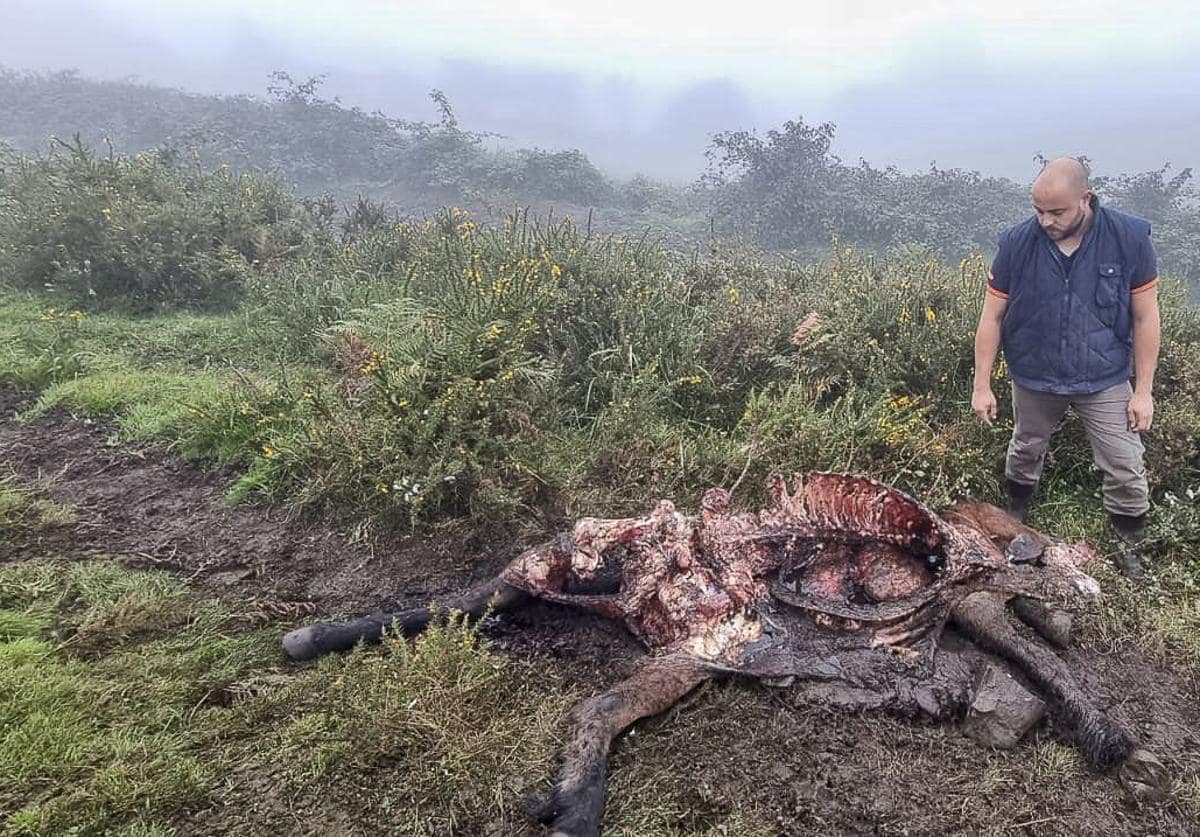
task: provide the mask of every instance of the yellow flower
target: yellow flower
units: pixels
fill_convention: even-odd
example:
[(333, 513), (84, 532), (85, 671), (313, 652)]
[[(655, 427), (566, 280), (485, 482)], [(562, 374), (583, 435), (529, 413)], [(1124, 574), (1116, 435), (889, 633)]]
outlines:
[(382, 483), (377, 483), (375, 487), (378, 492), (385, 495), (389, 492), (390, 488), (386, 484)]
[(312, 399), (315, 395), (310, 391), (306, 390), (301, 394), (304, 399)]
[(937, 317), (936, 312), (931, 308), (927, 308), (925, 311), (925, 317), (926, 321), (931, 323), (936, 321)]
[(550, 269), (551, 274), (554, 278), (558, 278), (562, 272), (562, 268), (557, 264), (553, 264)]
[(729, 301), (733, 304), (738, 304), (740, 297), (740, 292), (738, 288), (734, 286), (730, 286), (727, 290)]
[(265, 458), (271, 458), (275, 455), (275, 451), (272, 447), (268, 446), (263, 446), (263, 454)]

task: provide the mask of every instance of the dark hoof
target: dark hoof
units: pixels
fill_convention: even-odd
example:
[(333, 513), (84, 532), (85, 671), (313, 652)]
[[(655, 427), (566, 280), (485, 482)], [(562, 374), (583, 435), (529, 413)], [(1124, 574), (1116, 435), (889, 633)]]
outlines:
[(1041, 544), (1028, 534), (1022, 533), (1011, 541), (1006, 551), (1006, 555), (1012, 563), (1031, 563), (1036, 561), (1042, 556), (1044, 549)]
[(391, 625), (395, 616), (390, 614), (377, 614), (346, 622), (318, 623), (294, 630), (285, 635), (282, 641), (283, 649), (290, 658), (297, 661), (309, 660), (325, 654), (350, 651), (360, 642), (378, 643)]
[(1119, 553), (1114, 557), (1114, 562), (1119, 572), (1126, 578), (1133, 581), (1139, 581), (1144, 579), (1145, 573), (1144, 567), (1138, 555), (1133, 553)]
[(1149, 751), (1140, 748), (1133, 751), (1119, 770), (1118, 775), (1120, 783), (1133, 800), (1139, 804), (1157, 801), (1164, 796), (1171, 783), (1170, 775), (1165, 765)]
[(554, 791), (549, 790), (531, 793), (524, 799), (524, 806), (527, 816), (536, 822), (543, 824), (549, 824), (557, 814), (557, 808)]
[(1083, 724), (1080, 730), (1085, 759), (1095, 769), (1104, 771), (1124, 764), (1135, 750), (1133, 742), (1123, 728), (1108, 718), (1099, 714)]
[(305, 661), (313, 659), (320, 655), (322, 651), (316, 641), (315, 626), (308, 626), (288, 632), (282, 639), (283, 650), (288, 657), (296, 661)]

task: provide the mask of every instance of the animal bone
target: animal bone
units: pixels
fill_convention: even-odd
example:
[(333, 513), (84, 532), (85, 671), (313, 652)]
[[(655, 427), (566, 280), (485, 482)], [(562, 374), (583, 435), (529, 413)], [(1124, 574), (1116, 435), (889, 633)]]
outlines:
[[(1014, 664), (1070, 725), (1089, 763), (1102, 769), (1125, 764), (1136, 748), (1130, 735), (1096, 706), (1057, 654), (1017, 631), (1007, 609), (1057, 646), (1069, 642), (1069, 618), (1059, 607), (1099, 594), (1099, 585), (1079, 568), (1093, 554), (1088, 546), (1057, 543), (987, 504), (961, 503), (938, 515), (901, 491), (861, 476), (813, 472), (789, 485), (778, 475), (770, 480), (771, 505), (757, 514), (733, 511), (727, 491), (713, 487), (703, 496), (700, 515), (685, 515), (664, 499), (645, 517), (617, 519), (583, 518), (569, 532), (520, 554), (497, 576), (435, 607), (474, 615), (514, 608), (533, 598), (579, 607), (623, 622), (650, 650), (633, 677), (578, 705), (554, 789), (535, 812), (559, 835), (597, 835), (603, 811), (607, 753), (613, 739), (637, 719), (660, 712), (709, 677), (736, 674), (784, 682), (812, 697), (848, 708), (885, 708), (907, 715), (943, 719), (962, 715), (975, 697), (982, 668), (998, 664), (988, 651)], [(412, 634), (429, 624), (430, 607), (299, 628), (283, 638), (285, 653), (299, 661), (380, 638), (389, 628)]]

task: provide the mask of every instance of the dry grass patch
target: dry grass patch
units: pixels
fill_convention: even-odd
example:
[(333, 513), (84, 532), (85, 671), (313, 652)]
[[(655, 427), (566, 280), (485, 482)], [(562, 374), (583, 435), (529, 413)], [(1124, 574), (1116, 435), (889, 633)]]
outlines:
[(43, 529), (72, 524), (76, 518), (74, 510), (68, 506), (37, 495), (32, 489), (21, 485), (12, 477), (0, 479), (0, 538), (11, 538)]

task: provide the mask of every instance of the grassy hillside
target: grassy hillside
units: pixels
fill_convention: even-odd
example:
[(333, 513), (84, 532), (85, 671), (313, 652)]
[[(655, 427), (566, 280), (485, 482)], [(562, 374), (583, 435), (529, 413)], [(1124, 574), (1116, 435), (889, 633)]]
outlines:
[[(350, 201), (359, 193), (383, 198), (411, 210), (453, 202), (504, 203), (519, 194), (525, 201), (546, 201), (585, 206), (624, 206), (627, 197), (578, 151), (531, 149), (500, 151), (485, 143), (487, 135), (459, 128), (449, 102), (435, 91), (428, 116), (440, 113), (439, 122), (394, 118), (343, 106), (319, 97), (319, 79), (295, 80), (280, 71), (267, 86), (271, 96), (208, 96), (145, 85), (87, 80), (72, 73), (46, 75), (0, 70), (0, 141), (26, 153), (44, 153), (56, 137), (69, 141), (78, 134), (86, 145), (126, 154), (148, 152), (186, 165), (195, 160), (208, 169), (226, 165), (240, 171), (269, 171), (304, 194), (329, 192)], [(642, 181), (628, 197), (636, 202), (654, 185)]]
[[(605, 175), (580, 150), (497, 147), (486, 126), (460, 126), (445, 95), (432, 90), (430, 113), (395, 115), (364, 112), (321, 97), (321, 78), (300, 80), (278, 71), (266, 84), (268, 96), (206, 96), (126, 82), (98, 82), (70, 73), (43, 75), (0, 70), (0, 141), (25, 154), (46, 153), (55, 143), (51, 136), (72, 144), (76, 133), (87, 147), (129, 155), (145, 152), (177, 164), (211, 170), (226, 165), (239, 172), (267, 172), (314, 199), (326, 193), (348, 205), (361, 195), (407, 213), (428, 214), (445, 205), (468, 207), (480, 218), (497, 223), (515, 204), (573, 217), (580, 226), (641, 236), (647, 229), (675, 244), (702, 241), (712, 232), (776, 250), (823, 251), (834, 234), (847, 243), (881, 252), (916, 243), (954, 260), (972, 252), (990, 253), (998, 230), (1029, 215), (1028, 184), (958, 169), (909, 172), (844, 161), (832, 152), (836, 126), (795, 119), (760, 135), (733, 127), (714, 136), (708, 150), (709, 166), (691, 186), (668, 185), (640, 176), (623, 182)], [(1101, 172), (1093, 184), (1104, 201), (1152, 220), (1163, 266), (1200, 294), (1200, 206), (1189, 169), (1164, 168), (1138, 173)]]

